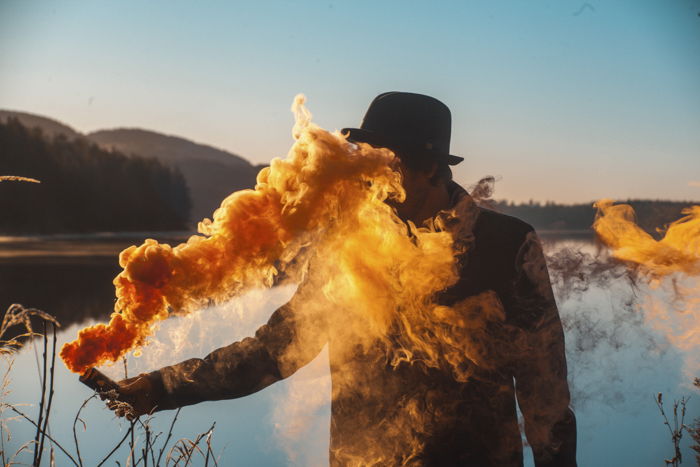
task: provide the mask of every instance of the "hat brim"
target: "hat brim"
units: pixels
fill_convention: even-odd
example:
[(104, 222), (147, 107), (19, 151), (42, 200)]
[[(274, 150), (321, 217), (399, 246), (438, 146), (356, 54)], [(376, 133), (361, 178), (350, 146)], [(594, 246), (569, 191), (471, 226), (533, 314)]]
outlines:
[[(341, 133), (345, 135), (348, 141), (353, 142), (360, 142), (369, 144), (375, 147), (385, 147), (394, 150), (398, 145), (388, 140), (379, 133), (374, 131), (357, 128), (342, 128)], [(448, 165), (455, 165), (465, 160), (463, 157), (431, 151), (426, 149), (422, 149), (420, 150), (430, 154), (436, 161), (441, 159), (446, 161)]]

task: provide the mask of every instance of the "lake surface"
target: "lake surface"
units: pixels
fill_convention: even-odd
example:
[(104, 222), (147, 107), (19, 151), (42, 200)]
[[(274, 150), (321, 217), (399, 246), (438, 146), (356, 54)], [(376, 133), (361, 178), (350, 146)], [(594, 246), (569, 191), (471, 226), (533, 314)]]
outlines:
[[(697, 349), (678, 350), (665, 335), (644, 321), (645, 308), (653, 301), (663, 304), (668, 300), (661, 288), (652, 289), (641, 283), (634, 289), (624, 277), (610, 277), (585, 289), (566, 290), (561, 282), (554, 284), (565, 329), (574, 408), (578, 419), (578, 457), (580, 466), (660, 466), (674, 454), (670, 437), (654, 401), (660, 391), (668, 403), (682, 396), (694, 395), (688, 405), (687, 423), (700, 415), (700, 398), (690, 385), (689, 363)], [(212, 443), (222, 465), (327, 465), (330, 383), (325, 349), (315, 361), (288, 379), (251, 396), (236, 400), (205, 403), (183, 409), (175, 426), (172, 439), (193, 438), (216, 422)], [(15, 302), (56, 315), (63, 326), (58, 335), (58, 346), (75, 338), (79, 329), (95, 322), (107, 320), (114, 301), (113, 278), (119, 271), (117, 254), (122, 249), (145, 238), (146, 234), (123, 235), (0, 238), (0, 308)], [(254, 333), (274, 309), (295, 293), (292, 286), (266, 291), (256, 291), (226, 304), (207, 309), (184, 318), (170, 318), (161, 327), (153, 344), (145, 348), (140, 358), (128, 357), (128, 373), (134, 375), (205, 353)], [(80, 414), (88, 429), (77, 423), (81, 455), (87, 465), (96, 465), (122, 437), (130, 424), (113, 416), (100, 401), (92, 400)], [(77, 410), (92, 393), (58, 361), (56, 367), (56, 389), (51, 416), (51, 434), (71, 452), (75, 452), (72, 427)], [(36, 404), (40, 394), (38, 359), (41, 355), (41, 340), (29, 342), (14, 358), (6, 403)], [(547, 255), (569, 248), (594, 254), (596, 249), (589, 237), (543, 236)], [(10, 441), (5, 440), (5, 451), (12, 454), (35, 435), (29, 423), (6, 419), (11, 415), (6, 411), (3, 415), (13, 435)], [(151, 422), (154, 432), (167, 431), (175, 412), (158, 413)], [(186, 240), (185, 233), (153, 234), (156, 239), (174, 242)], [(695, 465), (687, 434), (683, 441), (684, 465)], [(124, 370), (122, 363), (102, 369), (117, 380), (123, 377)], [(126, 445), (110, 459), (124, 465), (129, 452)], [(37, 405), (21, 406), (27, 414), (37, 414)], [(67, 458), (57, 451), (57, 465), (69, 465)], [(31, 463), (31, 457), (23, 454), (18, 459)], [(533, 465), (528, 451), (525, 465)]]

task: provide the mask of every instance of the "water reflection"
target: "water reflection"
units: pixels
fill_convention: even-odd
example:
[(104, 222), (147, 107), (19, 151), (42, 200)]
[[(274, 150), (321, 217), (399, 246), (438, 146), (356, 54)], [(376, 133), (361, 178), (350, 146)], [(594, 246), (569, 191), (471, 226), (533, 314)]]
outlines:
[[(559, 304), (565, 328), (573, 399), (579, 422), (579, 465), (621, 465), (656, 466), (673, 450), (652, 398), (662, 391), (668, 400), (692, 393), (682, 369), (683, 357), (664, 337), (645, 326), (638, 306), (639, 298), (654, 291), (631, 289), (623, 278), (596, 285), (578, 294), (560, 297)], [(61, 238), (0, 241), (0, 306), (18, 302), (54, 313), (64, 325), (58, 345), (73, 339), (80, 328), (95, 321), (104, 321), (112, 310), (114, 291), (111, 281), (118, 272), (117, 253), (131, 243), (141, 243), (141, 238)], [(325, 352), (305, 369), (286, 380), (245, 399), (205, 403), (183, 409), (174, 437), (195, 436), (217, 421), (213, 445), (222, 456), (219, 465), (324, 465), (327, 461), (329, 411), (327, 404), (319, 412), (294, 414), (305, 421), (301, 424), (285, 419), (284, 405), (291, 397), (304, 399), (304, 391), (328, 391), (328, 385), (307, 382), (328, 380), (327, 359)], [(128, 365), (131, 375), (195, 356), (201, 356), (218, 347), (252, 334), (274, 309), (293, 293), (293, 289), (255, 292), (230, 303), (204, 310), (187, 317), (167, 320), (141, 358), (130, 356)], [(95, 464), (122, 437), (127, 424), (114, 418), (99, 402), (92, 402), (82, 416), (89, 428), (78, 432), (86, 465)], [(90, 391), (59, 363), (57, 367), (57, 390), (52, 425), (55, 436), (69, 447), (73, 445), (71, 428), (76, 411)], [(37, 402), (39, 392), (35, 355), (32, 342), (15, 359), (8, 403)], [(541, 234), (548, 254), (569, 247), (595, 254), (596, 248), (590, 238), (546, 234)], [(27, 423), (12, 422), (13, 437), (6, 450), (13, 453), (24, 440), (33, 438), (33, 432)], [(169, 412), (155, 416), (155, 431), (166, 431), (173, 414)], [(121, 364), (102, 369), (116, 379), (124, 375)], [(700, 403), (692, 399), (688, 414), (693, 417), (700, 413)], [(693, 459), (686, 438), (683, 447), (687, 459)], [(127, 456), (124, 449), (116, 457), (123, 463)], [(174, 244), (187, 238), (183, 235), (170, 240)]]
[[(185, 241), (190, 234), (186, 232), (160, 233), (135, 232), (122, 234), (100, 234), (11, 237), (0, 237), (0, 310), (5, 310), (11, 303), (20, 303), (28, 307), (38, 308), (50, 312), (66, 327), (74, 323), (82, 323), (89, 319), (105, 320), (112, 311), (114, 300), (114, 288), (111, 282), (121, 269), (118, 264), (118, 253), (132, 244), (140, 244), (146, 237), (174, 245)], [(565, 246), (578, 248), (592, 245), (590, 233), (583, 232), (576, 236), (552, 232), (540, 234), (547, 249), (552, 250)]]
[(55, 258), (49, 259), (32, 259), (10, 262), (0, 262), (0, 282), (2, 286), (0, 293), (0, 305), (4, 311), (11, 303), (20, 303), (28, 307), (38, 308), (50, 312), (64, 325), (82, 322), (90, 318), (102, 319), (108, 316), (112, 309), (114, 293), (112, 279), (117, 275), (119, 268), (115, 258)]
[[(11, 303), (19, 303), (25, 306), (44, 310), (55, 316), (63, 326), (84, 322), (88, 319), (102, 320), (107, 318), (113, 309), (114, 297), (113, 279), (119, 272), (118, 253), (132, 244), (139, 244), (147, 237), (175, 244), (187, 239), (186, 233), (148, 233), (71, 235), (22, 237), (0, 237), (0, 310), (6, 310)], [(22, 330), (15, 328), (11, 332), (15, 334)]]

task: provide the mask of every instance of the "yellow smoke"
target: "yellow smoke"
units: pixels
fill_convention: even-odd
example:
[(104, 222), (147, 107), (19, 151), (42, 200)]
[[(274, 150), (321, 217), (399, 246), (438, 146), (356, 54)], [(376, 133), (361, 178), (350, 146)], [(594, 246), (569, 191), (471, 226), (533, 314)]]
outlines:
[(601, 200), (594, 204), (598, 211), (593, 227), (600, 240), (611, 249), (613, 256), (617, 259), (637, 265), (653, 276), (660, 277), (678, 272), (692, 276), (700, 275), (700, 205), (683, 210), (686, 216), (670, 224), (662, 240), (657, 240), (638, 226), (634, 220), (634, 211), (630, 205), (614, 205), (611, 200)]
[[(610, 249), (613, 256), (637, 269), (650, 278), (650, 286), (658, 292), (647, 297), (645, 321), (663, 333), (677, 348), (687, 353), (686, 370), (694, 375), (700, 365), (695, 350), (700, 344), (700, 206), (694, 206), (683, 210), (684, 217), (670, 224), (660, 240), (655, 239), (636, 224), (632, 207), (628, 205), (614, 205), (611, 200), (600, 200), (595, 205), (598, 211), (593, 227), (600, 240)], [(661, 292), (669, 286), (672, 292), (666, 296)]]
[(293, 132), (296, 141), (285, 159), (275, 159), (259, 173), (255, 189), (236, 192), (225, 199), (210, 220), (206, 219), (198, 225), (200, 234), (175, 247), (150, 240), (123, 250), (119, 259), (123, 271), (114, 279), (117, 301), (109, 323), (96, 325), (80, 331), (77, 339), (63, 346), (61, 356), (70, 370), (81, 373), (90, 367), (117, 360), (126, 353), (145, 345), (157, 322), (174, 313), (188, 313), (213, 301), (222, 302), (252, 287), (271, 286), (281, 271), (300, 281), (313, 256), (315, 276), (324, 278), (316, 290), (316, 297), (332, 307), (324, 312), (360, 317), (367, 336), (384, 336), (395, 323), (396, 311), (401, 309), (404, 350), (395, 359), (409, 359), (417, 351), (435, 366), (437, 357), (435, 342), (440, 337), (429, 331), (437, 316), (449, 320), (453, 318), (449, 310), (432, 305), (432, 295), (456, 281), (455, 255), (450, 234), (434, 228), (407, 226), (385, 202), (389, 197), (401, 201), (404, 196), (399, 173), (392, 169), (393, 154), (389, 150), (350, 144), (340, 133), (330, 133), (312, 124), (302, 96), (298, 96), (292, 106), (297, 120)]

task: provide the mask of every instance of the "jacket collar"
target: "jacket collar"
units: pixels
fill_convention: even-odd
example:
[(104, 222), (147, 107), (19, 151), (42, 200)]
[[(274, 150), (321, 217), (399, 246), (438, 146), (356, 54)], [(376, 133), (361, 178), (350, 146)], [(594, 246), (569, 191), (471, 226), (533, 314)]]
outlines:
[(455, 249), (461, 252), (465, 252), (474, 242), (474, 236), (473, 231), (480, 212), (479, 208), (470, 194), (462, 187), (452, 180), (448, 185), (447, 189), (450, 196), (450, 208), (439, 212), (436, 216), (433, 222), (434, 230), (451, 232), (453, 238)]

